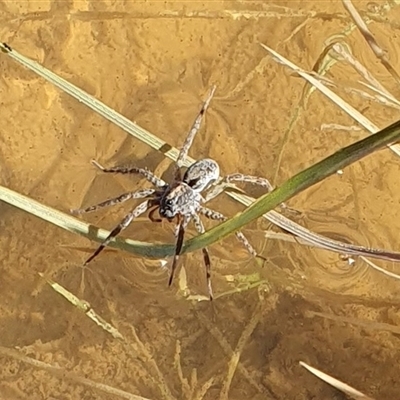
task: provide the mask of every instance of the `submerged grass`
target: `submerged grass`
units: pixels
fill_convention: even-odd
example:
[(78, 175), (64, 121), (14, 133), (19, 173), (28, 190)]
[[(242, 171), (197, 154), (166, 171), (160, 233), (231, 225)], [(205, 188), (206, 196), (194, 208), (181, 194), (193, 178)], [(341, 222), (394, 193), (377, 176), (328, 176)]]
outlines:
[(299, 364), (306, 369), (311, 373), (330, 385), (334, 387), (338, 390), (344, 393), (352, 398), (356, 400), (374, 400), (374, 399), (364, 394), (356, 389), (337, 379), (309, 365), (304, 362), (300, 361)]
[(400, 85), (400, 76), (391, 64), (388, 59), (384, 51), (380, 46), (377, 41), (368, 28), (365, 22), (354, 6), (351, 0), (342, 0), (343, 5), (348, 12), (352, 18), (355, 24), (364, 38), (375, 55), (378, 58), (382, 64), (397, 82)]
[[(240, 228), (265, 214), (288, 199), (329, 176), (337, 171), (380, 148), (388, 144), (398, 155), (400, 152), (397, 145), (392, 145), (399, 137), (399, 123), (395, 123), (378, 134), (358, 142), (336, 153), (293, 177), (271, 193), (260, 198), (248, 207), (245, 211), (201, 235), (186, 242), (183, 248), (183, 252), (194, 251), (217, 242)], [(99, 101), (55, 74), (11, 49), (8, 45), (0, 44), (0, 48), (11, 57), (25, 66), (51, 82), (140, 140), (163, 153), (171, 159), (176, 159), (179, 151), (138, 126)], [(102, 241), (110, 233), (91, 225), (83, 222), (6, 188), (0, 186), (0, 199), (71, 232), (77, 233), (93, 240)], [(361, 114), (315, 78), (308, 74), (273, 50), (266, 46), (261, 45), (278, 60), (291, 68), (331, 99), (356, 120), (371, 132), (375, 132), (379, 129)], [(117, 238), (109, 245), (143, 256), (161, 258), (173, 255), (174, 245), (165, 245), (153, 244)], [(245, 204), (249, 204), (248, 198), (237, 193), (229, 192), (229, 194)], [(194, 160), (189, 157), (185, 160), (185, 165), (190, 165)]]
[[(400, 139), (400, 120), (379, 132), (342, 149), (321, 161), (295, 175), (270, 193), (261, 197), (242, 212), (230, 219), (218, 225), (205, 233), (187, 241), (183, 246), (182, 253), (198, 250), (217, 242), (248, 224), (292, 197), (335, 173), (339, 170), (384, 147), (392, 144)], [(46, 206), (27, 197), (0, 186), (0, 199), (71, 232), (76, 233), (100, 242), (110, 233)], [(109, 245), (144, 256), (161, 258), (174, 255), (174, 245), (152, 244), (118, 238)]]
[[(193, 251), (217, 242), (300, 192), (333, 174), (338, 170), (387, 145), (391, 145), (400, 138), (400, 120), (375, 134), (337, 152), (318, 163), (297, 174), (271, 193), (260, 198), (243, 212), (202, 235), (190, 240), (184, 245), (183, 252)], [(176, 159), (179, 151), (133, 123), (107, 106), (75, 87), (74, 92), (70, 92), (71, 84), (4, 45), (0, 45), (1, 49), (13, 58), (53, 83), (140, 140), (163, 153), (171, 159)], [(0, 199), (73, 233), (77, 233), (93, 240), (102, 241), (110, 233), (46, 206), (4, 187), (0, 187)], [(258, 384), (240, 362), (240, 357), (245, 344), (262, 315), (261, 302), (250, 322), (243, 332), (234, 351), (226, 343), (220, 347), (228, 348), (227, 355), (231, 356), (226, 377), (220, 395), (221, 399), (228, 398), (232, 380), (236, 370), (240, 372), (260, 391)], [(46, 370), (62, 377), (107, 393), (133, 400), (146, 400), (142, 397), (137, 396), (75, 376), (62, 369), (30, 359), (13, 350), (0, 348), (0, 353)], [(146, 243), (118, 238), (109, 245), (143, 256), (160, 258), (173, 255), (175, 246)], [(184, 377), (180, 360), (180, 346), (177, 341), (175, 365), (182, 384), (182, 391), (192, 400), (201, 400), (215, 381), (214, 377), (205, 382), (200, 388), (197, 384), (196, 370), (192, 371), (190, 382)], [(134, 344), (131, 350), (142, 353), (145, 360), (154, 370), (164, 398), (173, 399), (172, 395), (152, 356), (133, 330)], [(357, 398), (372, 399), (341, 382), (301, 362), (302, 366), (337, 388)], [(378, 128), (337, 96), (334, 101), (371, 132), (376, 132)], [(63, 293), (54, 281), (48, 281), (51, 286), (89, 316), (90, 306), (69, 293)], [(117, 338), (124, 340), (121, 334), (102, 320), (92, 318), (97, 324)], [(322, 86), (314, 77), (297, 68), (297, 72), (310, 82), (315, 87), (321, 90)], [(232, 193), (236, 198), (246, 204), (237, 193)], [(185, 165), (189, 165), (195, 160), (187, 158)], [(240, 17), (252, 18), (241, 12)], [(209, 331), (215, 332), (215, 326), (210, 326)], [(202, 321), (206, 327), (209, 321)], [(326, 90), (322, 89), (323, 93), (329, 95)], [(273, 53), (272, 49), (265, 47), (269, 51)], [(275, 53), (277, 58), (282, 57)]]

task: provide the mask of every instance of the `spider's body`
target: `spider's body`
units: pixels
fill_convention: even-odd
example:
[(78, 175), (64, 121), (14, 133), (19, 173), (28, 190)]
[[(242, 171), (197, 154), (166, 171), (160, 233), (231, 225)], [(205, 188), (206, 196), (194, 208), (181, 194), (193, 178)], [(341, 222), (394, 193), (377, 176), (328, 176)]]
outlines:
[(165, 191), (161, 195), (159, 207), (159, 213), (162, 218), (171, 219), (178, 215), (185, 216), (191, 216), (192, 214), (197, 212), (203, 199), (200, 193), (192, 189), (189, 185), (184, 182), (175, 182), (175, 183), (167, 187)]
[[(143, 189), (132, 192), (125, 193), (116, 198), (110, 199), (96, 205), (83, 209), (73, 210), (74, 213), (84, 213), (94, 211), (100, 208), (124, 202), (130, 199), (146, 199), (137, 206), (115, 227), (104, 241), (90, 257), (86, 260), (85, 265), (95, 258), (108, 244), (115, 237), (131, 223), (137, 217), (150, 210), (149, 217), (152, 221), (160, 221), (152, 216), (157, 209), (160, 217), (170, 221), (177, 220), (175, 232), (176, 239), (175, 254), (173, 260), (169, 282), (171, 285), (173, 277), (182, 248), (185, 230), (189, 222), (193, 221), (196, 230), (201, 234), (205, 231), (200, 214), (210, 219), (222, 221), (227, 220), (224, 215), (202, 205), (222, 191), (225, 185), (217, 185), (203, 198), (203, 193), (218, 181), (220, 176), (220, 169), (217, 162), (211, 159), (203, 159), (193, 163), (186, 171), (182, 178), (181, 167), (196, 134), (200, 127), (201, 121), (215, 91), (214, 87), (204, 104), (187, 137), (176, 161), (173, 181), (169, 185), (146, 169), (134, 167), (122, 167), (104, 168), (97, 161), (92, 161), (95, 166), (107, 173), (140, 174), (156, 187), (153, 189)], [(260, 185), (272, 190), (270, 183), (263, 178), (248, 176), (236, 173), (227, 176), (222, 180), (226, 183), (233, 181), (244, 181)], [(212, 293), (210, 277), (210, 259), (207, 248), (202, 248), (204, 258), (209, 295), (212, 300)], [(241, 232), (236, 232), (236, 236), (253, 256), (257, 256), (256, 251)]]
[(194, 190), (199, 193), (200, 193), (209, 188), (213, 184), (217, 182), (220, 176), (220, 170), (219, 166), (217, 162), (211, 159), (203, 159), (194, 163), (189, 167), (185, 173), (183, 178), (183, 182), (187, 184)]

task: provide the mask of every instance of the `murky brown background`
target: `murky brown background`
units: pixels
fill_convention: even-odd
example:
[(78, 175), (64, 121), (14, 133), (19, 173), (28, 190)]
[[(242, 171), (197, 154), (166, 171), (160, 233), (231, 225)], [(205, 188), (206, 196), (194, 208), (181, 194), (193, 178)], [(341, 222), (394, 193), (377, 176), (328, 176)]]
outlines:
[[(95, 245), (5, 204), (0, 204), (1, 221), (0, 328), (0, 397), (6, 399), (119, 399), (123, 393), (105, 393), (97, 383), (113, 388), (152, 399), (344, 399), (343, 395), (316, 379), (297, 364), (302, 360), (379, 399), (400, 399), (400, 283), (373, 270), (361, 260), (351, 267), (336, 254), (263, 238), (267, 223), (261, 220), (244, 229), (247, 236), (268, 261), (263, 268), (232, 237), (211, 248), (214, 290), (220, 297), (213, 303), (188, 301), (184, 295), (206, 295), (201, 251), (182, 257), (187, 284), (177, 278), (172, 288), (167, 288), (168, 271), (157, 261), (137, 258), (119, 251), (106, 250), (83, 275), (80, 265)], [(73, 1), (42, 1), (1, 1), (0, 40), (67, 79), (174, 146), (180, 146), (210, 85), (218, 86), (203, 128), (190, 151), (193, 158), (215, 157), (224, 174), (238, 171), (273, 178), (276, 184), (340, 148), (365, 136), (367, 132), (321, 129), (322, 124), (357, 125), (320, 93), (314, 92), (283, 146), (290, 119), (299, 102), (305, 82), (268, 57), (258, 42), (265, 43), (309, 71), (324, 48), (324, 41), (348, 28), (350, 20), (339, 1), (215, 1), (211, 2)], [(169, 179), (168, 160), (4, 55), (0, 56), (1, 84), (0, 168), (3, 185), (63, 211), (95, 203), (146, 183), (139, 178), (111, 176), (97, 172), (89, 162), (93, 157), (106, 165), (131, 163), (149, 168)], [(289, 201), (290, 206), (304, 212), (299, 221), (317, 232), (354, 243), (399, 250), (400, 160), (387, 149), (367, 158)], [(383, 9), (384, 2), (369, 3), (356, 1), (356, 8), (376, 19), (369, 26), (389, 55), (392, 63), (400, 72), (398, 28), (400, 8)], [(87, 302), (127, 338), (123, 344), (106, 333), (43, 282), (37, 272), (42, 272)], [(346, 39), (356, 57), (399, 99), (400, 90), (369, 49), (361, 35), (356, 30)], [(337, 88), (337, 92), (381, 128), (399, 118), (399, 112)], [(125, 234), (139, 240), (173, 240), (170, 225), (155, 225), (141, 217)], [(85, 220), (111, 229), (127, 211), (128, 205), (83, 216)], [(338, 62), (327, 75), (345, 86), (357, 86), (358, 75), (348, 66)], [(242, 207), (223, 194), (211, 206), (233, 216)], [(61, 369), (47, 371), (45, 365), (28, 365), (23, 355)], [(400, 266), (378, 261), (379, 266), (398, 273)], [(21, 355), (6, 352), (6, 348), (18, 348)], [(197, 385), (191, 389), (192, 378), (197, 370)], [(238, 361), (231, 383), (228, 377)], [(263, 191), (247, 188), (253, 195)], [(77, 378), (86, 378), (91, 381), (78, 383)]]

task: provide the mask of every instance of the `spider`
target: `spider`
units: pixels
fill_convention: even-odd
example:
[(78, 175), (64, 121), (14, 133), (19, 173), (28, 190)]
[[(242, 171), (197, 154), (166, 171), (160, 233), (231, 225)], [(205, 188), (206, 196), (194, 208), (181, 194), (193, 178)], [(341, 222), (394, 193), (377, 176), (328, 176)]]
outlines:
[[(111, 232), (108, 236), (85, 262), (83, 266), (88, 264), (118, 235), (129, 226), (132, 221), (149, 210), (149, 220), (156, 222), (164, 218), (171, 222), (176, 221), (175, 231), (176, 243), (168, 284), (171, 286), (182, 248), (186, 228), (192, 220), (198, 233), (204, 233), (205, 229), (199, 215), (202, 215), (209, 219), (223, 221), (227, 219), (224, 215), (202, 205), (221, 193), (230, 182), (236, 181), (247, 182), (266, 187), (268, 191), (273, 190), (272, 186), (267, 179), (238, 173), (229, 175), (220, 180), (220, 169), (218, 163), (212, 159), (203, 159), (193, 163), (182, 176), (182, 167), (195, 136), (200, 128), (202, 119), (206, 112), (216, 88), (213, 86), (191, 128), (180, 151), (174, 166), (174, 176), (171, 183), (166, 183), (150, 171), (144, 168), (119, 166), (108, 168), (104, 167), (93, 159), (91, 163), (105, 173), (124, 174), (139, 174), (148, 180), (155, 188), (148, 188), (126, 193), (87, 208), (71, 210), (73, 214), (81, 214), (95, 211), (101, 208), (115, 205), (131, 199), (146, 199), (132, 210)], [(202, 249), (205, 266), (207, 287), (209, 298), (213, 300), (213, 293), (211, 283), (211, 262), (207, 247)], [(236, 235), (252, 256), (260, 257), (244, 235), (239, 230)], [(214, 189), (208, 192), (206, 198), (202, 196), (203, 191), (211, 188), (212, 185)], [(157, 210), (160, 218), (153, 216)]]

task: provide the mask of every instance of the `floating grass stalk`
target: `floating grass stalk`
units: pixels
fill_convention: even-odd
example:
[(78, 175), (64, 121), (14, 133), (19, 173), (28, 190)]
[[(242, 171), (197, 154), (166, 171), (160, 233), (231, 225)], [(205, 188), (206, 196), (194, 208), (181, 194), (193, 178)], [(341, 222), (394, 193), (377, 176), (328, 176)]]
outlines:
[(338, 390), (344, 393), (352, 398), (356, 400), (375, 400), (368, 396), (339, 380), (315, 368), (310, 366), (300, 360), (299, 364), (310, 372), (317, 377), (330, 385), (334, 387)]
[(342, 0), (343, 5), (348, 12), (352, 18), (355, 24), (373, 52), (387, 70), (397, 82), (400, 85), (400, 76), (390, 63), (384, 51), (379, 45), (377, 41), (368, 28), (366, 24), (354, 6), (351, 0)]
[[(193, 251), (217, 242), (223, 238), (263, 215), (270, 219), (266, 213), (291, 197), (355, 161), (386, 145), (390, 145), (400, 138), (398, 123), (382, 130), (379, 134), (363, 140), (336, 153), (285, 182), (282, 186), (271, 193), (260, 198), (242, 213), (205, 233), (187, 242), (181, 252)], [(87, 105), (128, 132), (171, 158), (176, 159), (178, 151), (156, 137), (152, 135), (83, 91), (38, 64), (14, 51), (8, 45), (0, 44), (2, 51), (19, 62)], [(94, 240), (101, 241), (110, 233), (59, 212), (3, 187), (0, 191), (0, 199), (18, 207), (74, 233), (78, 233)], [(289, 66), (332, 99), (359, 122), (372, 132), (379, 129), (317, 80), (271, 49), (266, 46), (261, 45), (282, 62)], [(143, 256), (161, 258), (173, 255), (173, 245), (159, 245), (118, 239), (111, 242), (111, 246), (122, 248)], [(227, 193), (247, 205), (253, 203), (251, 198), (232, 192)], [(281, 225), (285, 229), (292, 229), (290, 224)], [(186, 166), (195, 160), (188, 157)], [(397, 146), (390, 146), (393, 150), (398, 151)]]

